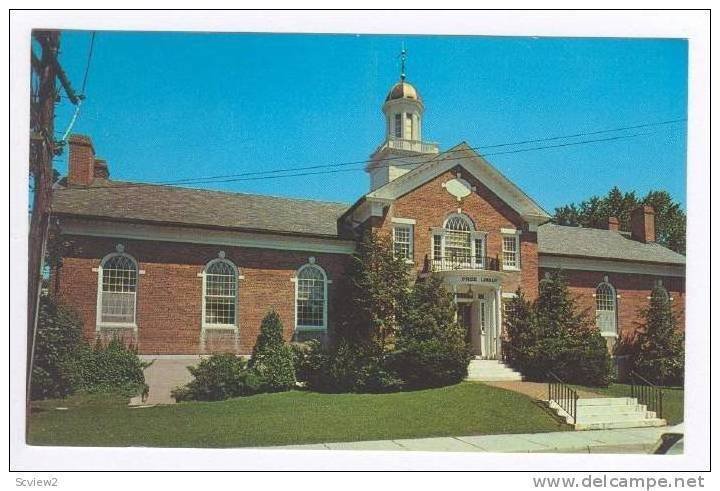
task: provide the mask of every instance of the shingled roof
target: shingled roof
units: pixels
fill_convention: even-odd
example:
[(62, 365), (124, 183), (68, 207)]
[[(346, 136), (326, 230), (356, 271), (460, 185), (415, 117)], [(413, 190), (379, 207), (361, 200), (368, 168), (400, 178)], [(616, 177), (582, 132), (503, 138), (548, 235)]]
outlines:
[(652, 262), (685, 265), (685, 257), (663, 246), (653, 243), (643, 243), (632, 239), (623, 233), (609, 230), (563, 226), (548, 223), (538, 227), (538, 246), (540, 254), (599, 258), (643, 262)]
[(96, 179), (95, 183), (89, 187), (58, 188), (54, 191), (53, 204), (53, 213), (61, 215), (75, 215), (111, 219), (217, 227), (332, 237), (338, 237), (337, 220), (349, 206), (348, 204), (215, 191), (166, 186), (131, 183)]

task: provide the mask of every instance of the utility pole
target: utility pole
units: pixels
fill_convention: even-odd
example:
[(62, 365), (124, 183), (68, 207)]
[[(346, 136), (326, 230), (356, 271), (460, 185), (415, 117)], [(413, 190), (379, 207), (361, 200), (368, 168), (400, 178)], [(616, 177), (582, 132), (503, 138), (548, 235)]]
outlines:
[(44, 260), (51, 213), (53, 178), (53, 158), (62, 153), (62, 146), (55, 141), (54, 129), (55, 106), (59, 97), (55, 80), (59, 80), (70, 101), (77, 105), (80, 99), (73, 90), (67, 77), (58, 62), (60, 31), (33, 31), (32, 35), (41, 47), (40, 59), (31, 49), (32, 79), (37, 81), (36, 87), (31, 87), (30, 146), (29, 169), (33, 186), (33, 201), (28, 240), (28, 307), (27, 330), (27, 377), (26, 396), (29, 409), (30, 392), (35, 335), (40, 298)]

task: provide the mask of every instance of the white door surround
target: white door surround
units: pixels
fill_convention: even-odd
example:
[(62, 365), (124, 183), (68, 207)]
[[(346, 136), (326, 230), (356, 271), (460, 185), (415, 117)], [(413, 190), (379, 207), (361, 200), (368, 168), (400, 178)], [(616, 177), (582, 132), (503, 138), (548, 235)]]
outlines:
[(471, 319), (468, 339), (470, 343), (472, 353), (476, 356), (485, 359), (500, 359), (500, 340), (502, 320), (501, 315), (501, 291), (499, 287), (495, 288), (482, 284), (452, 284), (447, 287), (453, 295), (458, 306), (471, 305)]

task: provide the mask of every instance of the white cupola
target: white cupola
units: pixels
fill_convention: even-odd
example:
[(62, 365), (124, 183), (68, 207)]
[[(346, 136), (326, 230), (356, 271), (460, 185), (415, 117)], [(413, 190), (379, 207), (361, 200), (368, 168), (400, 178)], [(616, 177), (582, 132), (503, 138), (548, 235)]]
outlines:
[(405, 68), (406, 52), (403, 48), (401, 55), (402, 66), (401, 70), (400, 81), (393, 85), (386, 97), (382, 109), (386, 119), (385, 139), (372, 155), (370, 163), (365, 167), (371, 178), (371, 191), (408, 172), (427, 160), (427, 156), (439, 153), (437, 144), (422, 141), (422, 121), (424, 106), (419, 93), (415, 87), (406, 81)]

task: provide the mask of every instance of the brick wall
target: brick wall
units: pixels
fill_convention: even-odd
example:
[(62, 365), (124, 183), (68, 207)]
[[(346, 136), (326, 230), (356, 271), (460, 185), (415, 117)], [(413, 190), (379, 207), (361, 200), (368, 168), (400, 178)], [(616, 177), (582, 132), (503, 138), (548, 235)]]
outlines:
[[(599, 283), (603, 281), (605, 276), (621, 298), (617, 298), (617, 322), (619, 332), (623, 336), (632, 336), (636, 332), (639, 315), (639, 310), (648, 306), (650, 293), (657, 280), (661, 279), (671, 298), (674, 312), (678, 315), (678, 324), (681, 329), (685, 329), (685, 282), (683, 278), (667, 277), (661, 277), (650, 275), (609, 273), (590, 271), (566, 270), (562, 272), (567, 279), (570, 291), (576, 298), (580, 307), (589, 309), (592, 317), (595, 312), (595, 300), (593, 296)], [(541, 279), (549, 269), (541, 268), (539, 273)]]
[(202, 278), (197, 275), (202, 272), (207, 262), (218, 257), (218, 251), (225, 250), (226, 258), (234, 262), (244, 277), (238, 284), (238, 304), (239, 336), (210, 336), (206, 343), (205, 351), (227, 351), (249, 354), (254, 345), (262, 318), (271, 307), (277, 310), (284, 325), (285, 337), (289, 340), (293, 338), (295, 285), (291, 280), (298, 268), (307, 263), (310, 256), (316, 257), (316, 264), (322, 267), (333, 282), (328, 287), (328, 322), (331, 327), (336, 314), (333, 310), (334, 300), (342, 287), (342, 277), (348, 257), (343, 255), (236, 247), (214, 246), (161, 242), (66, 236), (67, 246), (61, 269), (53, 274), (52, 285), (53, 291), (61, 301), (76, 308), (83, 318), (86, 338), (92, 341), (96, 336), (96, 314), (98, 273), (91, 270), (98, 267), (104, 256), (115, 251), (116, 244), (123, 243), (126, 252), (135, 258), (144, 274), (138, 277), (137, 302), (138, 347), (141, 354), (198, 354), (201, 350)]
[[(389, 208), (384, 218), (372, 224), (375, 229), (391, 233), (393, 217), (415, 219), (414, 234), (414, 264), (420, 272), (432, 255), (432, 228), (442, 227), (447, 216), (457, 212), (458, 208), (472, 219), (477, 230), (487, 232), (486, 247), (486, 256), (501, 258), (502, 242), (501, 228), (513, 228), (523, 231), (520, 238), (521, 272), (507, 272), (502, 286), (505, 292), (514, 292), (520, 285), (531, 299), (537, 295), (537, 272), (538, 264), (537, 233), (524, 231), (524, 222), (518, 214), (485, 186), (459, 165), (453, 169), (438, 176), (396, 200)], [(462, 177), (477, 189), (460, 202), (442, 187), (443, 183), (456, 177), (459, 171)]]

